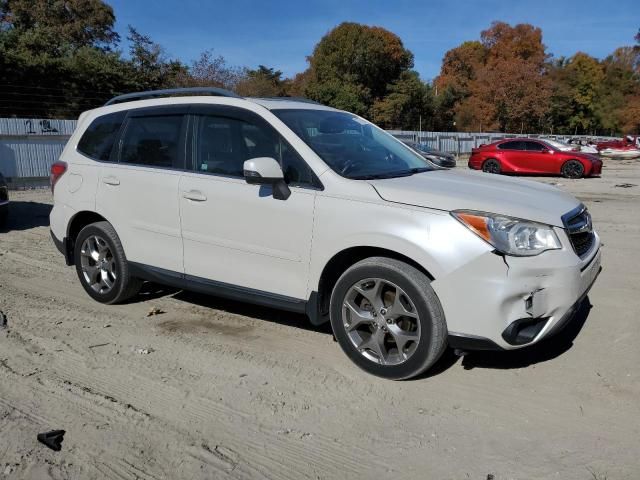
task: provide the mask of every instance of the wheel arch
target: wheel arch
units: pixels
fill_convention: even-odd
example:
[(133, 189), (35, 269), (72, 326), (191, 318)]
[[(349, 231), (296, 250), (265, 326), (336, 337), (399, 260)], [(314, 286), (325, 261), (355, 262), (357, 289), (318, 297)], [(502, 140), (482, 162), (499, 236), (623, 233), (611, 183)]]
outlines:
[(74, 256), (73, 254), (75, 246), (75, 241), (78, 235), (83, 228), (90, 224), (102, 221), (109, 221), (98, 213), (91, 211), (81, 211), (74, 214), (69, 221), (67, 228), (66, 240), (65, 245), (66, 250), (65, 254), (68, 265), (74, 265)]
[(356, 263), (370, 257), (384, 257), (391, 258), (402, 261), (412, 266), (426, 275), (431, 281), (435, 280), (434, 275), (422, 265), (406, 255), (397, 251), (382, 247), (361, 245), (348, 247), (334, 254), (326, 263), (320, 274), (316, 287), (317, 289), (312, 293), (314, 308), (317, 312), (316, 315), (310, 315), (313, 323), (320, 324), (327, 322), (329, 318), (330, 303), (331, 293), (339, 277), (349, 268)]

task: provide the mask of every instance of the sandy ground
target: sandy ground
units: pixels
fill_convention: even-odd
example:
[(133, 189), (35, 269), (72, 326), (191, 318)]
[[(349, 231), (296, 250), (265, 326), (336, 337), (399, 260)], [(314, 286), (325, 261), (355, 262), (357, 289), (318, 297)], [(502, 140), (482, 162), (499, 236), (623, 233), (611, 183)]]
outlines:
[[(347, 360), (326, 328), (312, 328), (302, 316), (151, 286), (130, 305), (107, 307), (94, 302), (81, 289), (73, 269), (66, 266), (49, 239), (48, 218), (51, 200), (49, 191), (13, 192), (13, 214), (8, 231), (0, 232), (0, 309), (7, 315), (8, 326), (0, 331), (0, 478), (118, 479), (198, 479), (202, 478), (339, 479), (371, 478), (494, 479), (640, 479), (640, 247), (640, 162), (607, 162), (602, 179), (569, 180), (549, 178), (539, 179), (574, 193), (588, 205), (604, 242), (603, 272), (573, 325), (562, 336), (524, 352), (471, 354), (462, 360), (448, 353), (428, 376), (405, 382), (386, 381), (365, 374)], [(67, 430), (61, 452), (53, 452), (36, 441), (36, 433), (52, 429)], [(154, 306), (166, 313), (147, 317)], [(624, 183), (636, 184), (629, 189), (615, 186)]]

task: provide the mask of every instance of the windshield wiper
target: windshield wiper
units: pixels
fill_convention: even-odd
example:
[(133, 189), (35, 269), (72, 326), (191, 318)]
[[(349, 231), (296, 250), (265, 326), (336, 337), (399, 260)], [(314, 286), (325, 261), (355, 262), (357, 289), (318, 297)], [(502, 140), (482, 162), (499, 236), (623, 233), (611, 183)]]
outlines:
[(428, 171), (432, 171), (433, 169), (429, 167), (418, 167), (407, 170), (394, 172), (390, 172), (374, 174), (363, 175), (348, 177), (352, 179), (362, 180), (383, 179), (387, 179), (401, 177), (410, 176), (419, 173), (427, 172)]
[(415, 167), (417, 168), (413, 168), (410, 170), (411, 174), (424, 173), (422, 172), (432, 171), (433, 169), (429, 167)]
[(411, 171), (406, 171), (404, 172), (393, 172), (377, 174), (362, 175), (349, 177), (349, 178), (359, 180), (385, 179), (394, 178), (398, 177), (409, 176), (413, 174)]

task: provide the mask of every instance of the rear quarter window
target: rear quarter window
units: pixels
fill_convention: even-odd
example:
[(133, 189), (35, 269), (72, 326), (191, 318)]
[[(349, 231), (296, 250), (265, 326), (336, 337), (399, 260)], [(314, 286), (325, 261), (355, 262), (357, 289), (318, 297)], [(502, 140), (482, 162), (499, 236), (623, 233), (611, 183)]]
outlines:
[(78, 144), (77, 149), (79, 152), (92, 159), (103, 161), (109, 161), (118, 133), (127, 112), (117, 112), (98, 117), (93, 120), (82, 136)]

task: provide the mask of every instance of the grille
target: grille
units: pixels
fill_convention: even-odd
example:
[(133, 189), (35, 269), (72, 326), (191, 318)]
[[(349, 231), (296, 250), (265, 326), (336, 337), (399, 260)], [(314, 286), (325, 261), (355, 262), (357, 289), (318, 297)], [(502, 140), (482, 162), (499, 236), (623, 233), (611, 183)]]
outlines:
[(593, 232), (585, 232), (583, 233), (570, 234), (570, 238), (574, 249), (579, 256), (583, 255), (589, 251), (592, 245), (594, 240), (594, 236)]
[(594, 242), (595, 236), (593, 232), (591, 217), (585, 206), (581, 205), (579, 208), (563, 216), (563, 221), (567, 229), (568, 236), (577, 255), (581, 257), (587, 253), (591, 248)]

